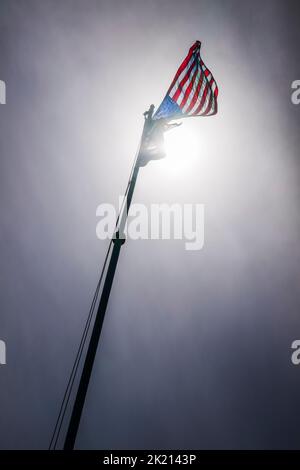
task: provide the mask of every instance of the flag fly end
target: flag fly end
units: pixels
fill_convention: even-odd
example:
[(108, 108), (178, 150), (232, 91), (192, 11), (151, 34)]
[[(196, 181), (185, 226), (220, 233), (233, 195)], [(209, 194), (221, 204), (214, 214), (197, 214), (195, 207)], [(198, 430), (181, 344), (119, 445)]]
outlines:
[(159, 119), (163, 118), (169, 120), (177, 119), (185, 117), (202, 116), (211, 116), (216, 114), (218, 109), (217, 105), (218, 87), (213, 75), (204, 63), (200, 55), (201, 41), (197, 40), (190, 48), (188, 54), (178, 69), (172, 82), (161, 104), (154, 115), (152, 119)]

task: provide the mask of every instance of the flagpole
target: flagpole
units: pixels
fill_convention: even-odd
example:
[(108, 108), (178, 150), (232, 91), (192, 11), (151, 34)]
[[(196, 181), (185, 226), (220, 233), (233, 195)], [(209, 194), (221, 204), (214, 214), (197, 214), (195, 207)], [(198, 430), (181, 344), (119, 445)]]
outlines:
[[(196, 41), (189, 50), (188, 54), (178, 69), (169, 89), (156, 113), (153, 120), (154, 105), (150, 106), (149, 110), (144, 113), (145, 119), (140, 148), (128, 184), (125, 197), (125, 206), (118, 218), (119, 223), (113, 239), (113, 246), (93, 328), (90, 338), (75, 400), (64, 444), (64, 449), (69, 450), (74, 448), (81, 417), (99, 341), (121, 248), (125, 240), (124, 232), (128, 214), (140, 167), (146, 165), (149, 160), (164, 158), (164, 152), (160, 148), (163, 141), (163, 132), (179, 124), (167, 124), (176, 117), (181, 118), (189, 116), (214, 116), (218, 111), (217, 99), (218, 95), (218, 86), (211, 73), (202, 61), (200, 54), (201, 41)], [(181, 87), (181, 79), (183, 72), (185, 78), (194, 84), (186, 90), (184, 100), (179, 93)], [(65, 396), (63, 402), (52, 439), (57, 429), (59, 434), (63, 417), (66, 409), (64, 406)], [(188, 68), (191, 60), (196, 64), (197, 75), (192, 68)], [(110, 244), (102, 273), (104, 273), (111, 248)], [(71, 388), (73, 385), (73, 370), (71, 376)], [(70, 395), (65, 395), (68, 403)], [(101, 273), (99, 284), (103, 281)], [(76, 362), (75, 375), (78, 366)], [(188, 99), (189, 104), (186, 108)]]
[(128, 214), (132, 199), (140, 167), (144, 165), (141, 158), (146, 136), (152, 123), (152, 117), (153, 107), (150, 113), (149, 118), (145, 118), (140, 148), (138, 154), (131, 177), (123, 211), (120, 215), (120, 221), (113, 239), (113, 247), (100, 299), (94, 324), (89, 343), (83, 367), (75, 400), (68, 427), (64, 444), (64, 450), (73, 450), (74, 448), (80, 422), (93, 367), (94, 362), (101, 334), (103, 324), (107, 307), (121, 248), (125, 241), (125, 237), (124, 232)]

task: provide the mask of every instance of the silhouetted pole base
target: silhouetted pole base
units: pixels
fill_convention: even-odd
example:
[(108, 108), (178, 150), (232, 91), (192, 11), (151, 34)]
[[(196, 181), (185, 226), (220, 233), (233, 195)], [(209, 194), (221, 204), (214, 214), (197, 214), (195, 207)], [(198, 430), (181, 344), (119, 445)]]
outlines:
[(105, 314), (114, 277), (119, 257), (121, 246), (120, 240), (113, 244), (114, 245), (101, 297), (88, 349), (79, 386), (72, 414), (64, 446), (65, 451), (74, 449), (75, 442), (84, 404), (92, 370), (96, 354)]
[(121, 216), (119, 227), (113, 240), (113, 248), (98, 308), (88, 348), (77, 393), (68, 428), (64, 445), (64, 450), (73, 450), (75, 443), (87, 392), (94, 362), (100, 337), (109, 298), (116, 269), (120, 253), (121, 247), (125, 242), (124, 229), (132, 198), (139, 170), (140, 166), (138, 157), (134, 168), (126, 200), (127, 204)]

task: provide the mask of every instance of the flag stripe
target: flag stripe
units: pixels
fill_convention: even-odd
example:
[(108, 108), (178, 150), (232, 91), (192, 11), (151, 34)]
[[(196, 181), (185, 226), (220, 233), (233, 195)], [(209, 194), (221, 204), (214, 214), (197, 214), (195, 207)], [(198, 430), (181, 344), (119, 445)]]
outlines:
[(201, 70), (199, 70), (198, 73), (199, 77), (198, 81), (197, 86), (194, 93), (190, 98), (188, 107), (183, 111), (188, 114), (194, 107), (196, 104), (198, 100), (199, 95), (203, 82), (203, 75), (201, 74)]
[[(198, 47), (200, 48), (200, 44), (199, 41), (196, 41), (191, 47), (187, 56), (180, 66), (168, 90), (167, 95), (169, 94), (174, 85), (178, 79), (179, 76), (186, 67), (195, 49)], [(199, 46), (198, 44), (196, 43), (199, 43)], [(197, 47), (196, 45), (197, 44)]]
[(180, 93), (176, 100), (175, 100), (180, 107), (182, 107), (181, 103), (184, 98), (185, 94), (186, 93), (188, 88), (191, 81), (191, 78), (197, 69), (197, 65), (194, 65), (193, 69), (192, 69), (190, 74), (188, 75), (187, 79), (184, 84), (182, 88), (180, 88)]
[(189, 84), (186, 90), (183, 98), (180, 104), (180, 106), (183, 110), (192, 92), (196, 78), (198, 74), (198, 67), (196, 67), (193, 75), (192, 76), (191, 80), (189, 80)]
[[(184, 72), (179, 76), (180, 81), (178, 80), (174, 86), (172, 92), (171, 90), (170, 96), (176, 103), (178, 99), (179, 98), (183, 88), (184, 88), (185, 84), (189, 78), (192, 72), (192, 71), (196, 69), (196, 65), (194, 59), (195, 58), (193, 58), (187, 72), (185, 68)], [(183, 76), (182, 80), (181, 76)]]

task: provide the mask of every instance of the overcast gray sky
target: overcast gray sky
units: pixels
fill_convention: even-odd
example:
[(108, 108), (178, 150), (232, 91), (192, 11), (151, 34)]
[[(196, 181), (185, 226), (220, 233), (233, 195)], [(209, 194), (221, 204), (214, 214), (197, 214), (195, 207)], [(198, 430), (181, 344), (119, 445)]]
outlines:
[(143, 203), (201, 203), (205, 205), (205, 246), (200, 252), (185, 251), (183, 241), (127, 241), (122, 250), (77, 441), (77, 448), (146, 449), (299, 448), (300, 368), (291, 364), (291, 341), (300, 338), (299, 163), (299, 130), (300, 108), (291, 103), (291, 81), (300, 79), (299, 60), (300, 53), (299, 6), (297, 1), (259, 0), (185, 0), (73, 0), (2, 0), (0, 6), (0, 79), (7, 83), (7, 105), (0, 105), (0, 192), (1, 210), (0, 239), (1, 261), (0, 338), (7, 344), (7, 365), (0, 367), (0, 448), (47, 448), (108, 244), (96, 238), (96, 207), (103, 202), (117, 203), (126, 183), (143, 124), (142, 112), (153, 102), (158, 107), (175, 72), (194, 40), (202, 40), (202, 56), (219, 84), (219, 115), (210, 119), (186, 119), (183, 125), (197, 143), (198, 155), (182, 152), (182, 166), (169, 155), (167, 162), (151, 162), (140, 174), (133, 201)]

